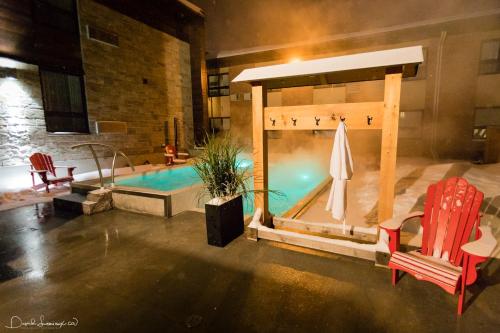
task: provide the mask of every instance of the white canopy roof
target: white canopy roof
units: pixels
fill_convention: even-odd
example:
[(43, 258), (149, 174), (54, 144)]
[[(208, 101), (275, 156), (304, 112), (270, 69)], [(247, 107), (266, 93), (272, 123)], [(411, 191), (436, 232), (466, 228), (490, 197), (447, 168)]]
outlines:
[[(243, 70), (232, 82), (248, 82), (263, 81), (305, 76), (309, 76), (367, 69), (386, 68), (411, 64), (415, 65), (423, 62), (423, 57), (422, 46), (413, 46), (410, 47), (362, 53), (304, 61), (293, 63), (281, 64), (248, 69)], [(411, 74), (405, 76), (412, 76)]]

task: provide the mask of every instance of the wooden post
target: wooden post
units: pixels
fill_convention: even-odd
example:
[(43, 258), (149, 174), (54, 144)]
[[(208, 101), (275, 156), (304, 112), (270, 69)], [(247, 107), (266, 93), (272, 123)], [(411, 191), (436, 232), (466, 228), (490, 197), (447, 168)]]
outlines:
[(253, 154), (254, 170), (253, 174), (254, 178), (254, 191), (264, 191), (254, 193), (254, 205), (255, 211), (258, 207), (262, 209), (262, 216), (261, 223), (272, 228), (272, 223), (270, 218), (268, 202), (268, 193), (263, 190), (268, 190), (268, 159), (267, 138), (267, 134), (264, 128), (264, 109), (267, 105), (267, 91), (264, 85), (252, 85), (252, 108), (253, 130)]
[(392, 218), (393, 212), (395, 185), (395, 178), (398, 134), (399, 112), (401, 84), (402, 73), (388, 74), (385, 76), (384, 109), (382, 131), (381, 158), (380, 165), (379, 195), (378, 214), (378, 222), (381, 223), (387, 219)]

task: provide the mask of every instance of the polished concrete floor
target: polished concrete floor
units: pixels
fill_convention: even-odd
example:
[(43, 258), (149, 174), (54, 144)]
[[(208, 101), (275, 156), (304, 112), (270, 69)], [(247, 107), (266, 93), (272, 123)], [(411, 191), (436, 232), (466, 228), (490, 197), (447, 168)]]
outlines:
[(469, 289), (467, 308), (462, 318), (455, 315), (457, 298), (430, 284), (404, 276), (396, 287), (391, 287), (389, 271), (362, 260), (311, 251), (264, 241), (252, 242), (241, 237), (225, 248), (209, 247), (205, 239), (204, 214), (187, 212), (168, 220), (114, 210), (89, 217), (54, 216), (51, 204), (19, 208), (0, 213), (0, 331), (16, 331), (5, 326), (18, 326), (20, 321), (39, 323), (42, 315), (44, 323), (78, 320), (77, 327), (65, 326), (61, 330), (69, 332), (377, 332), (498, 332), (500, 328), (500, 265), (498, 260), (487, 262), (479, 282)]

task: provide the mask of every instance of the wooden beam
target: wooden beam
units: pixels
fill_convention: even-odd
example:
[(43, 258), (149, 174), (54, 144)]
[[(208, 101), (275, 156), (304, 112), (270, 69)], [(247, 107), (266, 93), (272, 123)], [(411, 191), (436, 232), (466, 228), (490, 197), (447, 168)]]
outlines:
[(345, 238), (359, 239), (359, 240), (376, 243), (377, 239), (377, 228), (366, 228), (348, 225), (346, 225), (347, 231), (346, 235), (343, 232), (343, 225), (329, 222), (313, 222), (281, 217), (275, 217), (273, 220), (273, 224), (277, 229), (294, 230), (301, 232), (326, 235), (327, 236), (337, 236)]
[(256, 211), (258, 207), (263, 211), (261, 221), (264, 225), (272, 227), (272, 223), (270, 219), (267, 188), (268, 190), (268, 159), (267, 138), (267, 134), (264, 130), (264, 108), (267, 104), (267, 92), (265, 86), (260, 85), (252, 86), (252, 109), (253, 131), (253, 158), (254, 166), (253, 170), (254, 182), (254, 190), (256, 191), (254, 194), (254, 207)]
[(334, 239), (312, 235), (299, 233), (285, 230), (273, 229), (263, 226), (259, 226), (257, 229), (257, 237), (260, 239), (265, 239), (303, 247), (354, 257), (375, 261), (375, 253), (377, 248), (377, 244), (364, 244), (348, 240)]
[(341, 117), (345, 118), (345, 123), (349, 129), (382, 129), (384, 109), (384, 102), (364, 102), (362, 103), (350, 103), (294, 106), (268, 107), (264, 108), (264, 126), (265, 130), (333, 130), (337, 128), (340, 121)]
[(395, 176), (397, 148), (399, 113), (401, 84), (402, 73), (396, 74), (389, 74), (385, 76), (384, 107), (382, 135), (380, 171), (379, 189), (378, 222), (380, 223), (392, 217), (393, 213), (394, 196)]

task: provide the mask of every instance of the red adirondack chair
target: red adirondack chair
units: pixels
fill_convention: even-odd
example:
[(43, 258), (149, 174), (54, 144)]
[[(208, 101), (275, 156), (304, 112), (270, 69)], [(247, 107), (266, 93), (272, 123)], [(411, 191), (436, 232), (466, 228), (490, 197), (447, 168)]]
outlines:
[(178, 164), (182, 164), (187, 162), (187, 158), (189, 157), (189, 153), (183, 152), (177, 152), (176, 148), (172, 145), (166, 145), (165, 147), (165, 151), (164, 155), (165, 159), (165, 164), (167, 165)]
[[(473, 284), (477, 278), (477, 265), (487, 260), (496, 246), (496, 241), (488, 227), (480, 227), (480, 207), (483, 200), (484, 194), (471, 185), (464, 178), (454, 177), (429, 186), (427, 192), (424, 212), (415, 212), (402, 219), (393, 219), (386, 221), (379, 226), (389, 234), (389, 247), (391, 254), (389, 266), (392, 270), (392, 285), (397, 283), (399, 270), (406, 272), (418, 279), (433, 282), (452, 295), (459, 291), (458, 314), (462, 314), (466, 286)], [(399, 252), (400, 238), (400, 230), (403, 223), (414, 217), (419, 217), (423, 231), (421, 250), (405, 252)], [(475, 229), (475, 241), (469, 242), (473, 229)]]
[[(30, 172), (32, 179), (33, 188), (37, 189), (45, 186), (47, 192), (49, 192), (49, 185), (54, 184), (66, 182), (70, 182), (74, 180), (73, 175), (73, 170), (77, 167), (69, 166), (54, 166), (51, 156), (45, 154), (39, 153), (35, 153), (29, 158), (31, 163), (31, 168)], [(56, 177), (56, 168), (67, 168), (67, 176), (61, 177)], [(35, 174), (38, 174), (43, 183), (36, 185), (35, 182)]]

